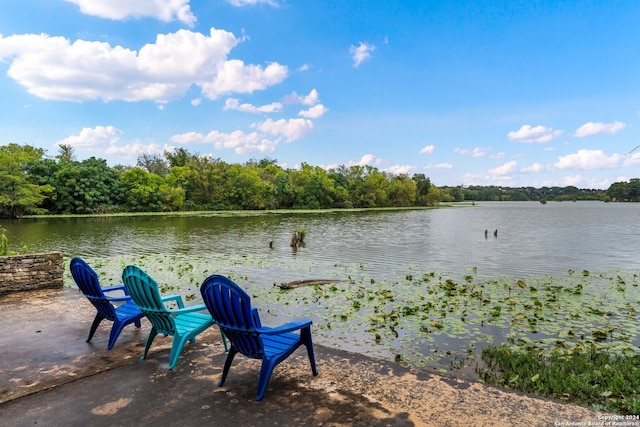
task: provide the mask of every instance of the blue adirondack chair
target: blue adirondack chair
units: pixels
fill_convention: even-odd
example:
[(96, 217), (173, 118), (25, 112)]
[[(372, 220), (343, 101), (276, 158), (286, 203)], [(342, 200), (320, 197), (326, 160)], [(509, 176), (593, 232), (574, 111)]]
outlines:
[[(221, 275), (214, 274), (205, 279), (200, 288), (204, 302), (212, 316), (226, 337), (230, 340), (231, 344), (225, 363), (219, 386), (223, 385), (235, 355), (239, 352), (247, 357), (262, 360), (262, 364), (258, 384), (258, 390), (256, 400), (261, 400), (264, 396), (273, 368), (288, 357), (302, 344), (306, 347), (313, 375), (317, 375), (311, 332), (312, 321), (308, 319), (302, 319), (274, 328), (264, 327), (261, 323), (258, 310), (252, 307), (249, 295), (230, 279)], [(299, 330), (299, 333), (292, 333)]]
[[(92, 324), (89, 335), (86, 341), (90, 341), (102, 320), (107, 320), (113, 322), (108, 343), (107, 349), (111, 349), (114, 345), (120, 333), (127, 324), (134, 323), (137, 328), (141, 327), (140, 320), (144, 315), (127, 294), (123, 285), (114, 286), (102, 288), (99, 283), (98, 275), (90, 265), (80, 257), (74, 257), (70, 263), (70, 270), (76, 285), (89, 301), (93, 304), (97, 311), (96, 316)], [(106, 296), (105, 293), (120, 291), (121, 296), (124, 291), (124, 296), (110, 297)], [(112, 302), (125, 302), (118, 306), (114, 306)]]
[[(176, 295), (161, 297), (156, 281), (140, 268), (132, 265), (125, 267), (122, 278), (124, 285), (132, 299), (140, 308), (152, 325), (141, 360), (145, 359), (152, 342), (158, 333), (174, 337), (170, 356), (169, 369), (174, 368), (181, 353), (186, 341), (195, 342), (195, 338), (213, 324), (212, 317), (207, 313), (199, 313), (199, 311), (206, 311), (206, 307), (202, 304), (184, 308), (182, 296)], [(168, 309), (164, 304), (172, 300), (178, 305), (178, 309)], [(223, 341), (226, 346), (223, 335)]]

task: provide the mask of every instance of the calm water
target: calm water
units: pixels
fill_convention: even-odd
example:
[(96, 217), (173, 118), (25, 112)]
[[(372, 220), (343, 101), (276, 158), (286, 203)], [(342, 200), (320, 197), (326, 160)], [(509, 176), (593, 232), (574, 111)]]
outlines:
[[(0, 223), (6, 229), (13, 250), (26, 245), (31, 252), (60, 251), (67, 257), (80, 256), (91, 258), (136, 257), (154, 255), (181, 255), (197, 259), (214, 256), (243, 257), (262, 263), (266, 274), (277, 279), (279, 266), (284, 265), (295, 276), (296, 264), (300, 269), (300, 275), (291, 279), (307, 278), (309, 269), (320, 272), (334, 268), (336, 264), (357, 265), (367, 274), (384, 278), (411, 268), (461, 273), (476, 267), (478, 276), (523, 276), (545, 274), (565, 274), (568, 269), (602, 271), (614, 268), (631, 270), (640, 269), (640, 204), (622, 204), (594, 202), (551, 202), (545, 205), (535, 202), (484, 202), (472, 207), (430, 210), (383, 212), (354, 212), (228, 216), (166, 217), (158, 216), (58, 219), (25, 219)], [(294, 229), (306, 229), (305, 246), (294, 252), (288, 244)], [(274, 241), (274, 249), (269, 249), (269, 241)]]

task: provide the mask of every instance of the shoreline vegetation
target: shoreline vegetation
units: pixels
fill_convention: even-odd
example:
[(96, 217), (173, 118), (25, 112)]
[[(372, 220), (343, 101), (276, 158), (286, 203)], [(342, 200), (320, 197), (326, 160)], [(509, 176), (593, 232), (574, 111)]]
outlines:
[(106, 160), (93, 157), (77, 162), (72, 146), (62, 144), (56, 157), (48, 157), (43, 149), (28, 145), (8, 144), (0, 148), (0, 218), (20, 218), (27, 215), (104, 214), (118, 214), (136, 212), (253, 211), (311, 210), (328, 209), (437, 207), (442, 203), (492, 201), (560, 201), (595, 200), (604, 201), (640, 201), (640, 179), (614, 183), (607, 189), (580, 189), (573, 186), (549, 187), (460, 186), (437, 186), (422, 173), (396, 175), (369, 165), (338, 166), (327, 170), (304, 162), (296, 169), (281, 167), (275, 159), (254, 159), (241, 164), (232, 164), (180, 148), (162, 155), (141, 155), (136, 166), (108, 166)]

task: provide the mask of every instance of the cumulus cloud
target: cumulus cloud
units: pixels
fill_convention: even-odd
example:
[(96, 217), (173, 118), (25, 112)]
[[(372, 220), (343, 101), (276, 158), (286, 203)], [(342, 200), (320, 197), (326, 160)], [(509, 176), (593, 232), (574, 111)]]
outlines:
[(394, 165), (390, 167), (385, 169), (384, 171), (390, 173), (394, 175), (407, 175), (411, 172), (416, 169), (416, 167), (412, 165)]
[(428, 145), (424, 147), (418, 152), (421, 154), (432, 154), (435, 150), (435, 146), (433, 145)]
[(463, 155), (470, 155), (473, 157), (481, 157), (485, 155), (486, 153), (482, 148), (478, 147), (477, 147), (473, 149), (474, 150), (455, 148), (453, 152)]
[(200, 144), (213, 144), (216, 149), (232, 149), (238, 154), (260, 153), (273, 152), (278, 142), (267, 138), (257, 132), (246, 133), (238, 130), (233, 132), (227, 133), (216, 131), (212, 131), (207, 134), (195, 132), (189, 132), (171, 137), (171, 141), (181, 144), (195, 143)]
[(131, 17), (135, 18), (146, 17), (151, 17), (166, 22), (178, 20), (192, 27), (196, 21), (196, 17), (192, 14), (189, 4), (190, 0), (137, 0), (133, 1), (129, 0), (65, 0), (68, 2), (76, 4), (84, 14), (104, 18), (115, 20), (120, 20)]
[(613, 168), (618, 166), (623, 157), (619, 154), (615, 154), (608, 156), (601, 150), (593, 150), (581, 149), (576, 153), (565, 156), (559, 157), (557, 162), (554, 166), (559, 169), (575, 169), (586, 170), (604, 168)]
[(533, 163), (531, 166), (525, 167), (521, 169), (521, 172), (526, 173), (536, 173), (544, 171), (546, 168), (545, 166), (539, 163)]
[(449, 163), (442, 163), (434, 164), (430, 163), (424, 166), (425, 169), (449, 169), (453, 168), (453, 165)]
[(626, 124), (617, 120), (612, 123), (607, 124), (600, 122), (589, 122), (581, 126), (576, 130), (574, 135), (577, 137), (584, 137), (602, 133), (609, 134), (614, 134), (625, 128)]
[(316, 89), (312, 89), (308, 95), (299, 95), (295, 91), (289, 95), (285, 96), (283, 102), (289, 104), (300, 104), (308, 106), (312, 106), (316, 104), (320, 101), (319, 94)]
[(213, 144), (216, 149), (232, 149), (238, 154), (243, 154), (273, 152), (280, 142), (292, 142), (301, 138), (313, 129), (313, 124), (310, 120), (302, 119), (282, 119), (275, 121), (270, 118), (260, 123), (255, 123), (251, 126), (257, 130), (248, 133), (238, 130), (228, 133), (214, 130), (206, 134), (192, 131), (170, 137), (172, 141), (180, 144), (194, 143), (199, 144)]
[(507, 134), (510, 141), (524, 143), (546, 143), (561, 135), (563, 131), (557, 130), (540, 125), (533, 127), (529, 125), (524, 125), (517, 131), (512, 131)]
[(97, 126), (93, 128), (84, 127), (78, 135), (73, 135), (58, 141), (54, 144), (58, 146), (63, 145), (69, 145), (75, 148), (85, 149), (96, 148), (104, 148), (116, 144), (119, 140), (123, 133), (123, 131), (112, 126)]
[(51, 37), (45, 34), (16, 35), (7, 37), (0, 36), (0, 60), (12, 60), (7, 73), (31, 94), (44, 99), (72, 101), (77, 102), (100, 99), (107, 101), (116, 100), (132, 101), (150, 100), (161, 103), (180, 98), (194, 85), (199, 86), (206, 97), (214, 99), (223, 94), (235, 93), (251, 93), (279, 83), (288, 76), (288, 67), (273, 62), (265, 67), (254, 65), (245, 65), (243, 61), (226, 59), (230, 50), (240, 42), (231, 32), (211, 28), (209, 35), (185, 30), (157, 36), (155, 43), (143, 46), (138, 52), (119, 46), (113, 47), (107, 43), (78, 40), (74, 42), (62, 37)]
[(126, 158), (137, 159), (140, 155), (147, 154), (149, 155), (160, 154), (166, 151), (172, 152), (176, 147), (166, 144), (163, 146), (154, 143), (148, 144), (144, 144), (136, 140), (135, 142), (121, 146), (111, 145), (105, 150), (105, 154), (121, 156)]
[(284, 137), (287, 143), (300, 139), (305, 134), (311, 131), (313, 127), (313, 121), (306, 119), (289, 119), (287, 120), (283, 119), (277, 120), (268, 119), (263, 122), (252, 125), (258, 130), (267, 134), (278, 137)]
[(517, 162), (514, 160), (497, 167), (489, 170), (489, 174), (494, 175), (507, 175), (515, 171), (517, 166)]
[(328, 112), (328, 108), (327, 108), (322, 104), (318, 104), (306, 110), (303, 110), (298, 113), (300, 116), (313, 119), (316, 119), (321, 117)]
[(375, 46), (367, 43), (360, 42), (359, 46), (352, 45), (350, 48), (350, 52), (352, 56), (353, 63), (356, 68), (360, 66), (364, 62), (372, 58), (372, 53), (376, 48)]
[(261, 106), (255, 106), (251, 104), (247, 103), (240, 104), (239, 100), (234, 98), (230, 98), (225, 101), (224, 109), (225, 111), (232, 110), (257, 114), (266, 113), (274, 113), (282, 111), (283, 107), (281, 103), (276, 102), (269, 104)]

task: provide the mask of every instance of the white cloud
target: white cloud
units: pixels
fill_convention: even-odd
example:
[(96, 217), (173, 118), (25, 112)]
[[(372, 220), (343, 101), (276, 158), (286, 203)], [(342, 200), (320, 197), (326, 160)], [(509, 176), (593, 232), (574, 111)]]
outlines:
[(130, 159), (136, 159), (143, 154), (150, 154), (148, 155), (160, 154), (167, 150), (171, 152), (176, 148), (166, 144), (162, 147), (158, 144), (143, 144), (137, 141), (123, 146), (110, 145), (105, 151), (105, 154), (112, 155), (116, 155)]
[(350, 48), (350, 52), (352, 56), (354, 67), (358, 67), (364, 62), (372, 58), (371, 54), (376, 48), (375, 46), (367, 43), (360, 42), (359, 46), (352, 45)]
[(521, 172), (526, 173), (538, 173), (543, 171), (547, 168), (545, 166), (539, 163), (533, 163), (531, 166), (525, 167), (520, 170)]
[(294, 119), (287, 119), (289, 120), (282, 119), (275, 121), (268, 119), (261, 123), (251, 125), (260, 131), (267, 134), (278, 137), (285, 137), (287, 142), (291, 142), (300, 139), (305, 134), (311, 131), (313, 127), (313, 121), (306, 119)]
[(251, 104), (246, 103), (240, 104), (239, 100), (234, 98), (230, 98), (225, 101), (224, 109), (225, 111), (232, 110), (257, 114), (266, 113), (273, 113), (282, 111), (283, 105), (277, 102), (261, 106), (255, 106)]
[(210, 98), (215, 99), (222, 94), (233, 93), (252, 93), (258, 90), (263, 90), (270, 86), (280, 83), (288, 76), (288, 71), (287, 67), (276, 63), (270, 63), (264, 70), (261, 66), (253, 65), (246, 66), (242, 60), (229, 60), (219, 64), (217, 72), (210, 81), (202, 82), (201, 86), (204, 94)]
[(432, 154), (435, 150), (435, 146), (433, 145), (428, 145), (424, 147), (418, 152), (421, 154)]
[(533, 127), (529, 125), (524, 125), (517, 131), (512, 131), (507, 134), (510, 141), (525, 143), (546, 143), (559, 136), (562, 134), (562, 130), (554, 130), (540, 125)]
[(233, 6), (237, 7), (248, 6), (254, 6), (260, 4), (264, 4), (272, 6), (278, 6), (279, 4), (277, 0), (226, 0), (227, 2)]
[(321, 117), (328, 112), (328, 108), (327, 108), (322, 104), (318, 104), (306, 110), (303, 110), (298, 113), (300, 116), (313, 119), (316, 119)]
[(425, 164), (424, 169), (452, 169), (453, 167), (454, 166), (450, 163), (440, 163), (436, 164), (430, 163), (426, 165)]
[(474, 150), (455, 148), (454, 151), (455, 153), (463, 155), (470, 155), (473, 157), (481, 157), (485, 155), (486, 154), (484, 150), (479, 147), (477, 147), (473, 149)]
[(575, 169), (586, 170), (604, 168), (612, 168), (618, 166), (623, 157), (619, 154), (615, 154), (608, 156), (601, 150), (592, 150), (580, 149), (577, 153), (564, 156), (558, 158), (558, 162), (554, 166), (559, 169)]
[(313, 124), (310, 120), (302, 119), (276, 120), (267, 119), (263, 122), (251, 125), (258, 131), (247, 133), (239, 130), (228, 133), (220, 132), (215, 130), (205, 134), (197, 132), (189, 132), (172, 136), (171, 141), (181, 144), (195, 143), (200, 144), (213, 144), (216, 149), (232, 149), (238, 154), (273, 152), (280, 142), (291, 142), (299, 139), (312, 130)]
[(216, 149), (232, 149), (238, 154), (243, 154), (273, 152), (278, 143), (278, 140), (271, 140), (262, 135), (257, 132), (245, 133), (239, 130), (229, 133), (225, 133), (217, 131), (212, 131), (205, 135), (197, 132), (190, 132), (178, 135), (174, 135), (171, 140), (177, 143), (182, 144), (194, 143), (201, 144), (213, 144)]
[(0, 37), (0, 61), (12, 59), (7, 74), (33, 95), (44, 99), (74, 101), (78, 102), (97, 99), (133, 101), (150, 100), (163, 103), (180, 98), (194, 85), (201, 87), (203, 94), (212, 99), (227, 93), (251, 93), (279, 83), (288, 76), (287, 67), (273, 62), (264, 68), (257, 65), (245, 65), (242, 61), (226, 59), (230, 50), (240, 42), (231, 32), (211, 28), (208, 36), (200, 33), (184, 30), (164, 35), (158, 35), (155, 43), (143, 46), (138, 52), (119, 46), (113, 47), (107, 43), (78, 40), (72, 43), (66, 38), (31, 34)]
[(289, 95), (285, 96), (283, 102), (289, 104), (300, 104), (310, 106), (317, 104), (320, 100), (319, 95), (316, 89), (312, 89), (309, 94), (305, 96), (297, 94), (295, 91)]
[(574, 176), (565, 176), (562, 180), (562, 185), (565, 186), (577, 186), (586, 179), (580, 175), (576, 175)]
[(492, 169), (489, 170), (489, 174), (494, 175), (507, 175), (515, 171), (517, 166), (517, 162), (514, 160), (500, 166), (496, 168)]
[(412, 165), (395, 165), (383, 170), (385, 171), (392, 174), (397, 175), (407, 175), (412, 171), (416, 169), (416, 167)]
[(150, 17), (166, 22), (178, 20), (192, 27), (196, 21), (196, 17), (192, 14), (189, 4), (190, 0), (79, 0), (65, 0), (77, 5), (83, 14), (115, 20), (121, 20), (130, 17), (138, 18), (143, 17)]
[(116, 144), (119, 140), (123, 133), (123, 131), (112, 126), (97, 126), (93, 128), (83, 128), (78, 135), (73, 135), (56, 142), (56, 146), (65, 145), (69, 145), (75, 148), (85, 149), (96, 148), (104, 148)]
[(199, 106), (200, 105), (202, 101), (201, 98), (196, 98), (191, 101), (191, 105), (195, 106)]
[(626, 124), (617, 120), (612, 123), (607, 124), (600, 122), (589, 122), (581, 126), (576, 130), (574, 135), (577, 137), (584, 137), (602, 133), (610, 134), (614, 134), (625, 128)]

